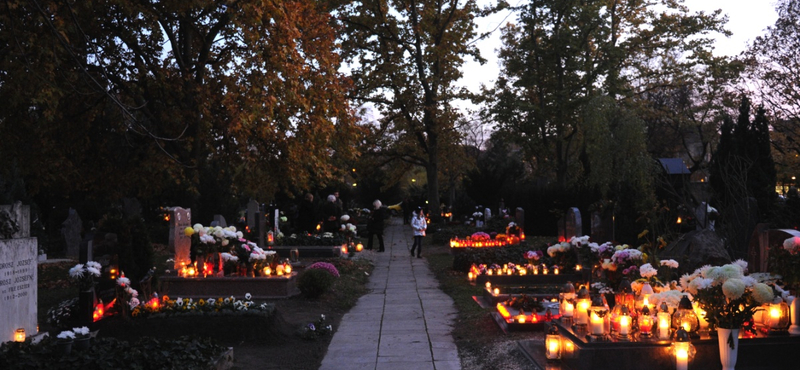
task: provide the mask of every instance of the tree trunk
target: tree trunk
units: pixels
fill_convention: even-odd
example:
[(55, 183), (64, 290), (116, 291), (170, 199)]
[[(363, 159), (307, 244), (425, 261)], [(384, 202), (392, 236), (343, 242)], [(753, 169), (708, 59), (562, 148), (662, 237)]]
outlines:
[(438, 166), (439, 162), (438, 155), (438, 136), (435, 134), (429, 134), (428, 139), (428, 163), (426, 167), (428, 194), (428, 206), (432, 219), (437, 221), (441, 218), (439, 214), (439, 207), (440, 203), (439, 190)]

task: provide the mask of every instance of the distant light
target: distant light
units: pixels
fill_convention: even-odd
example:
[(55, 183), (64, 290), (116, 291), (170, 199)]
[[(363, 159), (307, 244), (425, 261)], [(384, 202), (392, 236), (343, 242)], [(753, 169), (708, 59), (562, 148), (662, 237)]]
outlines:
[(792, 176), (791, 178), (793, 181), (796, 180), (796, 176)]
[(352, 185), (353, 187), (357, 187), (357, 183), (353, 183)]
[(352, 168), (352, 172), (356, 172), (356, 169), (354, 168)]
[(412, 182), (416, 182), (416, 180), (412, 178), (411, 180)]

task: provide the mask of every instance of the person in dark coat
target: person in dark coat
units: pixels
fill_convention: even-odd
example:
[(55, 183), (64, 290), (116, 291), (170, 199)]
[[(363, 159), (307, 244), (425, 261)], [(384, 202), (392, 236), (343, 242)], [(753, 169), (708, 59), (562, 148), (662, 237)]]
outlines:
[(380, 200), (375, 200), (373, 203), (373, 210), (370, 214), (367, 226), (368, 236), (367, 250), (373, 250), (373, 235), (376, 236), (379, 244), (379, 248), (378, 252), (385, 252), (383, 236), (384, 226), (386, 215), (386, 209), (382, 207), (382, 204)]
[(317, 214), (318, 213), (316, 205), (314, 202), (314, 197), (311, 193), (307, 193), (302, 201), (301, 201), (298, 212), (298, 230), (303, 233), (313, 233), (316, 229), (318, 219)]
[(323, 224), (324, 232), (329, 232), (334, 233), (339, 232), (340, 226), (340, 218), (342, 214), (342, 209), (337, 203), (337, 198), (332, 194), (327, 197), (327, 201), (323, 204), (322, 208)]

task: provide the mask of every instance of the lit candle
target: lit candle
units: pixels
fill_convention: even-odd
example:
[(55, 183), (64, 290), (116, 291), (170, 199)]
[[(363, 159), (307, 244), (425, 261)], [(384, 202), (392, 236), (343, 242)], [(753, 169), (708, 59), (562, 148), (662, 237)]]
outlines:
[(559, 344), (558, 341), (554, 340), (553, 340), (549, 342), (549, 346), (548, 348), (550, 353), (557, 353), (558, 351)]
[(652, 317), (648, 315), (641, 315), (640, 318), (640, 330), (641, 334), (646, 336), (650, 334), (652, 327)]
[(604, 335), (604, 323), (603, 319), (594, 312), (591, 312), (590, 319), (590, 326), (591, 334), (596, 335)]
[(533, 268), (533, 273), (534, 275), (538, 275), (538, 268), (539, 267), (535, 266)]
[(499, 296), (500, 291), (499, 293), (499, 288), (494, 288), (493, 293), (493, 295), (497, 296), (498, 294)]
[(20, 328), (18, 329), (16, 329), (14, 335), (14, 341), (17, 342), (24, 342), (26, 338), (25, 328)]
[(589, 309), (590, 305), (590, 301), (587, 299), (580, 299), (578, 302), (576, 319), (576, 323), (585, 325), (588, 324), (588, 314), (587, 310)]
[(524, 315), (518, 315), (518, 323), (523, 324), (524, 324), (526, 320), (526, 316)]
[(554, 274), (558, 275), (559, 273), (559, 269), (556, 265), (556, 267), (554, 267)]
[(492, 269), (488, 269), (486, 273), (486, 274), (490, 276), (493, 275), (493, 271)]
[(658, 337), (660, 339), (665, 340), (669, 339), (670, 331), (670, 318), (669, 313), (665, 312), (659, 312), (657, 316), (658, 318), (658, 332), (659, 330)]
[(678, 348), (676, 351), (676, 360), (677, 364), (676, 369), (679, 370), (687, 370), (688, 368), (688, 351), (684, 348)]
[(488, 289), (492, 288), (491, 287), (491, 282), (487, 281), (485, 284), (485, 287)]
[(473, 272), (469, 271), (471, 272), (468, 272), (468, 280), (471, 281), (472, 281), (474, 277)]
[(619, 334), (623, 336), (627, 336), (629, 334), (631, 322), (630, 321), (630, 317), (624, 315), (620, 317), (620, 325)]
[(546, 275), (548, 274), (548, 270), (546, 266), (543, 268), (543, 274)]
[(581, 265), (576, 265), (575, 268), (576, 271), (581, 271), (582, 268)]
[(566, 302), (564, 305), (564, 311), (563, 316), (566, 317), (573, 317), (574, 313), (574, 304), (570, 302)]

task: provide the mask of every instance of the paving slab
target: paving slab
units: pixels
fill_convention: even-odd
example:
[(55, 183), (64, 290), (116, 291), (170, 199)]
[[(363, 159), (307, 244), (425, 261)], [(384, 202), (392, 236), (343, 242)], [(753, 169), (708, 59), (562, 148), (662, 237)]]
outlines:
[(401, 220), (392, 218), (384, 234), (386, 252), (363, 254), (374, 261), (375, 268), (367, 285), (370, 292), (359, 299), (355, 307), (344, 316), (332, 339), (320, 369), (331, 370), (369, 369), (374, 370), (416, 369), (423, 370), (461, 370), (461, 364), (451, 332), (457, 312), (451, 298), (442, 292), (425, 258), (419, 259), (410, 256), (408, 250), (412, 237), (410, 226), (402, 224)]

